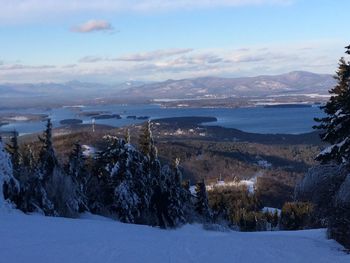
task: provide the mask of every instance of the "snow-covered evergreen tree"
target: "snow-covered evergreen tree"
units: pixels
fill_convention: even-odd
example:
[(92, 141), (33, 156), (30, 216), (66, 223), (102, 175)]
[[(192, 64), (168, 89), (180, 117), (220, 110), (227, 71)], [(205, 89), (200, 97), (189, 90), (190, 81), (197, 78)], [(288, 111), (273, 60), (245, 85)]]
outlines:
[(43, 134), (43, 136), (39, 136), (39, 140), (42, 144), (41, 149), (39, 155), (39, 171), (40, 175), (44, 181), (48, 180), (48, 179), (52, 174), (55, 168), (58, 164), (58, 163), (53, 146), (52, 137), (52, 123), (50, 119), (48, 119), (47, 122), (46, 128)]
[(32, 148), (30, 145), (25, 145), (21, 150), (21, 155), (22, 163), (21, 161), (19, 180), (20, 186), (20, 190), (19, 203), (18, 205), (21, 210), (25, 212), (29, 212), (32, 211), (31, 206), (32, 208), (31, 202), (33, 198), (33, 193), (31, 189), (32, 188), (31, 184), (35, 182), (36, 174), (37, 169), (36, 162)]
[(168, 205), (167, 210), (167, 217), (171, 220), (168, 222), (169, 226), (174, 227), (182, 224), (186, 222), (185, 215), (185, 199), (186, 195), (185, 190), (182, 186), (182, 176), (181, 172), (179, 168), (179, 160), (177, 157), (171, 167), (167, 166), (163, 167), (162, 172), (164, 174), (165, 180), (166, 189), (163, 189), (166, 191), (168, 199), (167, 204)]
[(211, 211), (209, 205), (207, 192), (205, 183), (204, 178), (203, 180), (197, 183), (196, 186), (195, 190), (196, 192), (196, 197), (197, 199), (195, 205), (195, 209), (199, 216), (201, 216), (204, 221), (209, 222), (211, 221), (212, 217)]
[[(65, 174), (64, 170), (59, 166), (55, 166), (53, 170), (50, 178), (43, 188), (47, 194), (47, 199), (45, 199), (51, 203), (43, 203), (43, 212), (47, 215), (53, 216), (76, 217), (79, 212), (79, 197), (76, 190), (77, 188), (71, 177)], [(48, 204), (52, 205), (53, 211), (46, 210), (51, 207), (47, 207)]]
[(15, 203), (17, 207), (21, 207), (22, 199), (21, 193), (23, 185), (21, 183), (23, 178), (21, 178), (22, 176), (25, 172), (22, 166), (22, 160), (18, 142), (18, 135), (16, 131), (13, 131), (13, 135), (10, 140), (10, 144), (9, 142), (6, 146), (7, 153), (8, 151), (9, 155), (10, 153), (14, 179), (15, 177), (17, 181), (18, 181), (20, 190), (12, 197), (13, 202)]
[(115, 205), (118, 212), (118, 215), (121, 220), (125, 222), (130, 222), (146, 224), (149, 220), (148, 216), (149, 214), (151, 194), (150, 183), (150, 176), (149, 171), (147, 168), (148, 160), (146, 156), (145, 156), (129, 144), (122, 140), (123, 148), (119, 161), (114, 168), (112, 172), (112, 178), (117, 181), (115, 191)]
[[(350, 63), (343, 58), (341, 58), (339, 62), (339, 66), (335, 76), (337, 83), (335, 87), (329, 91), (331, 98), (322, 108), (326, 114), (326, 117), (319, 119), (315, 119), (321, 123), (314, 127), (322, 131), (321, 138), (322, 140), (331, 144), (331, 145), (321, 152), (316, 158), (322, 162), (335, 161), (339, 163), (349, 162), (350, 158), (350, 132), (349, 134), (350, 126)], [(350, 53), (348, 46), (346, 53)]]
[(85, 165), (85, 157), (80, 143), (75, 143), (74, 148), (72, 152), (69, 157), (68, 165), (67, 170), (67, 175), (71, 177), (72, 182), (72, 186), (77, 202), (78, 202), (79, 212), (83, 212), (88, 210), (87, 189), (87, 184), (89, 175)]
[(95, 165), (94, 171), (88, 183), (87, 190), (87, 194), (89, 201), (89, 207), (92, 212), (97, 213), (106, 214), (110, 213), (111, 208), (114, 202), (114, 193), (117, 182), (112, 178), (113, 170), (120, 159), (120, 155), (123, 149), (123, 145), (121, 140), (114, 136), (107, 135), (102, 138), (106, 141), (107, 145), (106, 149), (98, 152), (95, 158)]
[(136, 180), (136, 176), (142, 176), (142, 168), (140, 167), (141, 163), (140, 160), (135, 160), (136, 154), (135, 150), (128, 144), (125, 144), (123, 149), (120, 155), (120, 159), (112, 171), (111, 175), (115, 182), (116, 186), (114, 193), (114, 206), (117, 212), (119, 218), (122, 222), (131, 223), (135, 223), (139, 219), (141, 215), (140, 206), (142, 197), (138, 194), (135, 183)]
[(39, 140), (42, 145), (39, 154), (38, 164), (36, 169), (28, 181), (28, 187), (26, 187), (26, 191), (25, 195), (27, 203), (26, 207), (29, 210), (25, 212), (31, 212), (35, 211), (40, 212), (46, 215), (58, 215), (55, 209), (54, 204), (52, 200), (50, 200), (50, 196), (52, 196), (56, 193), (52, 193), (51, 192), (49, 196), (48, 190), (53, 182), (53, 175), (57, 172), (58, 166), (58, 162), (54, 150), (52, 142), (52, 124), (50, 119), (48, 119), (46, 129), (43, 134), (43, 136), (39, 136)]
[(3, 210), (7, 209), (12, 207), (13, 203), (12, 203), (14, 196), (18, 195), (19, 189), (19, 185), (18, 181), (14, 178), (13, 173), (11, 160), (9, 155), (5, 150), (0, 136), (0, 211)]
[(18, 181), (21, 173), (21, 156), (19, 148), (18, 140), (18, 136), (16, 131), (14, 131), (9, 144), (7, 144), (6, 150), (8, 151), (11, 157), (12, 164), (13, 170), (13, 175)]

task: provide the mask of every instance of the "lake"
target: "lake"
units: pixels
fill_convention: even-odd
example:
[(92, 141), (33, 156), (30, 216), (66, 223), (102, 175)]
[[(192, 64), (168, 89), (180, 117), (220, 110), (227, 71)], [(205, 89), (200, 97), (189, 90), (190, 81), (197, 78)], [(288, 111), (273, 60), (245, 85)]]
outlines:
[[(86, 124), (92, 121), (91, 117), (79, 115), (83, 112), (107, 112), (111, 114), (120, 114), (123, 119), (104, 119), (96, 120), (96, 124), (104, 124), (119, 127), (137, 123), (141, 123), (145, 120), (126, 119), (127, 116), (148, 116), (152, 119), (189, 116), (211, 116), (217, 118), (217, 122), (208, 123), (205, 125), (216, 125), (229, 128), (236, 128), (247, 132), (260, 133), (280, 133), (297, 134), (311, 132), (314, 124), (313, 118), (322, 116), (322, 111), (317, 107), (276, 107), (268, 108), (262, 107), (240, 108), (162, 108), (156, 104), (148, 104), (146, 105), (101, 105), (85, 106), (73, 108), (69, 107), (65, 107), (50, 109), (0, 110), (0, 114), (8, 112), (15, 113), (19, 115), (31, 113), (40, 114), (47, 114), (52, 120), (54, 127), (60, 127), (59, 122), (64, 119), (81, 119)], [(36, 121), (34, 122), (13, 122), (8, 125), (0, 126), (0, 131), (11, 131), (16, 130), (21, 134), (25, 134), (43, 131), (46, 122)]]

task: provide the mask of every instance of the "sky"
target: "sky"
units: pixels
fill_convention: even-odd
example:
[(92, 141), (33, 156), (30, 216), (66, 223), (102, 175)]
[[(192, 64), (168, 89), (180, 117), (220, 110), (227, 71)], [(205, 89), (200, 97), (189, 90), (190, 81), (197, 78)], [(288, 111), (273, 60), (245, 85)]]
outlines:
[(344, 55), (344, 47), (350, 43), (349, 20), (350, 1), (346, 0), (150, 0), (29, 0), (0, 0), (0, 83), (11, 82), (64, 82), (72, 80), (92, 82), (115, 83), (132, 80), (147, 81), (157, 81), (205, 76), (234, 77), (279, 74), (297, 70), (334, 74), (339, 58)]

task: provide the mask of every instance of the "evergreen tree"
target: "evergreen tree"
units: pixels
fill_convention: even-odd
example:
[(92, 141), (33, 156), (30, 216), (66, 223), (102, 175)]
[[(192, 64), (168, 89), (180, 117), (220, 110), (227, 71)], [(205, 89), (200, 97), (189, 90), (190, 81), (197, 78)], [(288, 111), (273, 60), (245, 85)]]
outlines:
[(5, 151), (2, 141), (0, 136), (0, 213), (2, 209), (6, 209), (10, 207), (12, 202), (16, 197), (18, 194), (19, 190), (19, 186), (18, 181), (14, 178), (13, 174), (12, 165), (9, 154)]
[[(350, 128), (350, 74), (350, 67), (349, 62), (342, 57), (339, 62), (338, 70), (337, 70), (335, 78), (337, 82), (336, 86), (328, 92), (332, 95), (330, 99), (322, 108), (326, 114), (326, 117), (315, 120), (321, 123), (317, 126), (314, 127), (317, 129), (322, 130), (321, 137), (322, 140), (331, 144), (330, 146), (320, 153), (316, 158), (322, 162), (334, 161), (341, 163), (349, 162), (350, 154), (350, 136), (349, 132)], [(346, 54), (350, 53), (349, 46), (347, 48)]]
[(12, 167), (13, 173), (14, 178), (18, 181), (19, 185), (19, 191), (17, 191), (17, 194), (12, 196), (12, 201), (19, 207), (21, 206), (22, 200), (21, 192), (22, 186), (21, 182), (22, 182), (21, 178), (24, 172), (25, 172), (21, 164), (21, 155), (19, 149), (18, 139), (18, 135), (16, 131), (13, 131), (13, 135), (10, 140), (10, 143), (7, 144), (6, 147), (7, 152), (10, 154), (11, 158)]
[(94, 166), (93, 173), (88, 183), (87, 192), (88, 197), (89, 201), (89, 207), (92, 212), (106, 215), (110, 212), (112, 207), (114, 203), (114, 192), (118, 182), (113, 176), (114, 172), (113, 170), (117, 168), (118, 163), (120, 160), (120, 156), (123, 150), (124, 146), (124, 140), (121, 140), (114, 136), (107, 135), (103, 137), (107, 144), (107, 148), (97, 153)]
[(123, 222), (130, 223), (134, 223), (140, 218), (141, 214), (140, 208), (141, 198), (138, 194), (135, 184), (135, 176), (140, 176), (141, 169), (138, 169), (141, 167), (134, 167), (138, 165), (132, 160), (135, 158), (134, 154), (136, 154), (130, 147), (126, 147), (120, 155), (120, 159), (112, 171), (111, 175), (116, 183), (115, 182), (116, 187), (114, 191), (114, 205), (118, 215), (119, 219)]
[(151, 123), (149, 119), (144, 125), (141, 132), (139, 139), (139, 146), (142, 153), (147, 156), (150, 156), (152, 149), (153, 143), (154, 145), (153, 140), (151, 128)]
[(29, 212), (33, 211), (32, 200), (33, 199), (32, 184), (38, 183), (36, 174), (37, 170), (36, 162), (32, 148), (28, 143), (21, 150), (21, 155), (22, 159), (21, 170), (19, 179), (21, 192), (20, 190), (19, 207), (23, 212)]
[(18, 139), (18, 135), (16, 131), (14, 131), (9, 144), (7, 144), (6, 150), (8, 151), (11, 157), (12, 164), (13, 170), (13, 175), (18, 181), (21, 173), (21, 155), (19, 149)]
[(36, 168), (36, 161), (34, 153), (32, 149), (31, 145), (28, 144), (24, 146), (24, 148), (21, 153), (22, 161), (23, 166), (26, 171), (30, 173), (34, 172)]
[(43, 134), (43, 136), (39, 136), (39, 140), (42, 144), (42, 146), (39, 155), (39, 167), (41, 175), (45, 182), (52, 174), (54, 170), (54, 169), (58, 164), (58, 163), (53, 146), (52, 139), (52, 123), (50, 119), (48, 119), (47, 122), (46, 128)]
[[(42, 145), (39, 154), (38, 165), (33, 177), (32, 177), (28, 183), (28, 191), (27, 195), (28, 205), (28, 211), (26, 212), (31, 212), (35, 211), (43, 213), (46, 215), (58, 215), (53, 202), (50, 198), (48, 191), (48, 189), (52, 190), (53, 179), (53, 175), (59, 173), (55, 170), (59, 169), (52, 142), (52, 124), (50, 119), (48, 119), (45, 131), (44, 130), (43, 136), (39, 136), (39, 140)], [(51, 192), (50, 195), (55, 196), (55, 192)]]
[(204, 179), (202, 181), (197, 183), (195, 188), (197, 200), (195, 204), (195, 209), (199, 216), (200, 215), (203, 219), (204, 221), (209, 222), (211, 221), (212, 217), (211, 212), (209, 207), (208, 198), (206, 187)]
[(75, 188), (75, 193), (79, 209), (78, 208), (79, 212), (83, 212), (88, 210), (87, 189), (88, 176), (88, 172), (85, 165), (85, 157), (81, 146), (78, 142), (74, 144), (74, 148), (72, 152), (69, 157), (68, 165), (67, 170), (67, 174), (71, 177), (72, 181), (72, 187)]
[(185, 207), (186, 198), (187, 196), (185, 190), (182, 186), (182, 174), (179, 168), (179, 163), (180, 159), (176, 158), (173, 163), (171, 171), (168, 171), (167, 182), (167, 189), (169, 198), (168, 213), (169, 217), (171, 220), (171, 226), (174, 227), (184, 223), (186, 221), (185, 216), (185, 211), (184, 213)]
[(132, 223), (149, 224), (150, 202), (151, 197), (150, 180), (150, 174), (147, 168), (148, 158), (145, 156), (131, 145), (127, 143), (123, 140), (119, 140), (122, 146), (117, 162), (111, 172), (112, 185), (114, 186), (114, 208), (117, 212), (119, 219), (124, 222)]
[(81, 202), (79, 194), (78, 196), (77, 186), (70, 175), (69, 177), (60, 166), (56, 166), (53, 170), (48, 182), (45, 184), (43, 189), (47, 192), (47, 199), (52, 205), (52, 210), (48, 210), (47, 203), (43, 203), (43, 210), (46, 215), (55, 216), (60, 216), (69, 217), (73, 218), (78, 216), (79, 212), (79, 205)]

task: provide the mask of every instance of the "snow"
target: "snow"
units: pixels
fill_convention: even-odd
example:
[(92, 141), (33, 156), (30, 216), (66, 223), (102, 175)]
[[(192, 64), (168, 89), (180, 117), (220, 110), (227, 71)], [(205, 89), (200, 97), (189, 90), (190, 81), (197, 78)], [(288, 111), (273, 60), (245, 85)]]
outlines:
[(272, 164), (265, 160), (258, 160), (257, 164), (261, 167), (265, 168), (268, 169), (266, 168), (271, 168), (272, 166)]
[(83, 151), (83, 155), (86, 157), (94, 157), (96, 153), (96, 149), (94, 147), (87, 145), (82, 145)]
[(164, 230), (147, 226), (125, 224), (84, 213), (83, 219), (70, 219), (54, 217), (44, 217), (39, 215), (7, 214), (1, 213), (0, 218), (0, 262), (13, 263), (42, 263), (51, 262), (80, 263), (121, 262), (125, 263), (172, 262), (197, 262), (204, 263), (208, 262), (229, 263), (235, 262), (250, 263), (268, 262), (273, 263), (281, 262), (288, 263), (325, 263), (334, 262), (341, 263), (350, 262), (350, 256), (342, 251), (342, 247), (334, 241), (326, 239), (326, 231), (322, 229), (317, 230), (295, 231), (286, 232), (282, 231), (245, 233), (241, 232), (226, 232), (206, 231), (199, 225), (187, 225), (177, 230)]
[(83, 108), (87, 106), (84, 105), (67, 105), (63, 106), (63, 108)]
[(254, 193), (255, 189), (256, 181), (257, 183), (257, 178), (263, 176), (264, 174), (264, 172), (262, 171), (258, 171), (260, 172), (256, 172), (250, 179), (245, 180), (233, 181), (227, 182), (223, 181), (219, 181), (214, 184), (207, 185), (206, 187), (207, 191), (209, 191), (213, 190), (217, 187), (235, 187), (246, 186), (248, 191), (251, 193)]
[(322, 156), (327, 155), (333, 152), (334, 150), (339, 151), (340, 151), (343, 146), (350, 140), (349, 137), (346, 137), (345, 139), (338, 143), (327, 147), (323, 150), (320, 152), (318, 156)]
[(281, 214), (281, 209), (270, 207), (264, 207), (262, 210), (262, 212), (268, 212), (273, 214), (277, 210), (278, 215), (280, 216)]
[(10, 117), (6, 118), (7, 120), (16, 121), (28, 121), (29, 119), (28, 117), (24, 116), (13, 116), (15, 117)]

